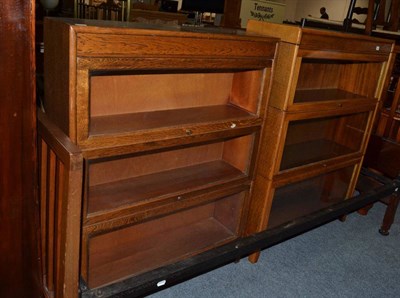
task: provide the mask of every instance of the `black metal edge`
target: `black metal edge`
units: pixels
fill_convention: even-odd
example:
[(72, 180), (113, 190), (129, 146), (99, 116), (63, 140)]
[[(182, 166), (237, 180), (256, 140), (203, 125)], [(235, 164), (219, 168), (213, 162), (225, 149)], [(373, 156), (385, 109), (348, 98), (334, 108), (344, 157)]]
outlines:
[[(156, 292), (212, 270), (237, 260), (254, 252), (265, 249), (298, 235), (332, 221), (342, 216), (355, 211), (380, 199), (399, 191), (400, 183), (400, 176), (396, 179), (391, 181), (378, 188), (334, 205), (298, 219), (281, 225), (275, 228), (247, 237), (239, 239), (230, 243), (192, 257), (182, 261), (159, 268), (134, 277), (129, 278), (97, 289), (81, 289), (81, 298), (100, 298), (142, 297), (148, 294)], [(364, 173), (370, 173), (367, 169)]]
[(362, 175), (370, 177), (379, 182), (383, 184), (388, 184), (392, 182), (393, 180), (378, 173), (367, 169), (368, 168), (361, 168), (360, 175)]

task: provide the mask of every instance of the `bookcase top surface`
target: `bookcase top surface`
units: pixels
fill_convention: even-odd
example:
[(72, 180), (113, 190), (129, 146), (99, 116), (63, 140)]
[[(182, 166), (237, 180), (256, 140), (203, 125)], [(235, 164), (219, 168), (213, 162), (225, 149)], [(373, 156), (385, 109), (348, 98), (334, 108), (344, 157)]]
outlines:
[(130, 34), (170, 36), (177, 36), (198, 37), (218, 39), (237, 39), (261, 41), (278, 42), (278, 38), (246, 32), (245, 30), (219, 27), (199, 27), (189, 26), (167, 25), (159, 25), (130, 22), (108, 21), (70, 18), (59, 18), (51, 17), (46, 19), (46, 23), (53, 22), (62, 23), (73, 29), (75, 32), (90, 33), (111, 33)]
[(297, 44), (301, 44), (304, 36), (322, 36), (334, 38), (337, 38), (341, 40), (350, 40), (360, 42), (373, 42), (390, 45), (393, 44), (393, 40), (385, 39), (381, 38), (373, 37), (367, 35), (336, 31), (323, 29), (311, 28), (306, 28), (294, 25), (286, 24), (279, 24), (264, 22), (253, 20), (249, 20), (247, 27), (247, 31), (250, 33), (257, 33), (279, 38), (284, 42), (292, 43)]

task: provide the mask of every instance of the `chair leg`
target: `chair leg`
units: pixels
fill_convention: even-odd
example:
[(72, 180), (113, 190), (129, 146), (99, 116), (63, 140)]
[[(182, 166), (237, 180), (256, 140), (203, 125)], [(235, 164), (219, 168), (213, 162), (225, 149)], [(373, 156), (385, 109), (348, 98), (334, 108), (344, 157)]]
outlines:
[(396, 194), (392, 194), (389, 200), (389, 203), (386, 210), (382, 224), (380, 230), (379, 228), (379, 233), (385, 236), (389, 235), (389, 230), (394, 220), (397, 208), (399, 203), (400, 197), (400, 196)]
[(357, 212), (361, 215), (365, 215), (364, 216), (368, 214), (369, 210), (373, 207), (373, 204), (370, 204), (366, 206), (361, 209), (360, 208)]

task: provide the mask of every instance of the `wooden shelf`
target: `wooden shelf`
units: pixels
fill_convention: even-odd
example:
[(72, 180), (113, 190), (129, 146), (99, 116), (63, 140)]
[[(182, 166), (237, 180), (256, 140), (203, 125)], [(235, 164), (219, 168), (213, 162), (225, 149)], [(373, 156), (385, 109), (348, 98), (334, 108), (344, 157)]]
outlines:
[(131, 206), (135, 204), (156, 198), (176, 196), (196, 190), (202, 189), (222, 183), (246, 177), (244, 173), (225, 162), (221, 160), (161, 172), (94, 186), (89, 188), (88, 211), (89, 216), (94, 213), (113, 209), (128, 205)]
[(349, 154), (355, 152), (350, 148), (346, 147), (330, 140), (320, 139), (321, 140), (316, 140), (290, 145), (285, 146), (282, 159), (280, 170), (284, 170), (320, 161), (330, 159), (335, 157), (344, 155)]
[(97, 265), (92, 267), (89, 272), (89, 283), (91, 287), (95, 287), (124, 278), (166, 265), (178, 261), (199, 250), (207, 249), (208, 247), (217, 245), (236, 238), (233, 233), (226, 228), (213, 218), (208, 218), (184, 227), (178, 228), (173, 231), (174, 236), (171, 238), (170, 231), (156, 235), (156, 240), (151, 237), (142, 239), (131, 247), (135, 247), (135, 251), (130, 251), (128, 255), (119, 257), (114, 260)]
[(153, 129), (171, 127), (218, 122), (223, 122), (235, 120), (250, 119), (255, 118), (256, 116), (244, 110), (232, 105), (218, 105), (212, 106), (180, 109), (156, 111), (135, 113), (92, 117), (90, 119), (90, 135), (115, 134), (127, 133), (129, 132)]
[(310, 102), (327, 101), (350, 100), (359, 99), (363, 99), (367, 100), (369, 98), (364, 96), (339, 89), (299, 89), (301, 90), (296, 90), (294, 98), (294, 103), (305, 103)]

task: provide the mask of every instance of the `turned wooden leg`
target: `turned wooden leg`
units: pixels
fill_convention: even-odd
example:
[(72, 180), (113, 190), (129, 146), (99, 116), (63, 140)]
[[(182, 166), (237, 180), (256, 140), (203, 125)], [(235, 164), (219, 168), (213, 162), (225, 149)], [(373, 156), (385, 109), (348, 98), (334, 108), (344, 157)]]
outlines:
[(357, 211), (360, 215), (364, 215), (364, 216), (368, 214), (369, 210), (373, 207), (373, 204), (370, 204), (362, 208)]
[(400, 196), (396, 194), (392, 194), (389, 200), (389, 201), (384, 217), (381, 227), (379, 230), (379, 233), (385, 236), (389, 235), (389, 230), (394, 220), (396, 212), (399, 202)]

